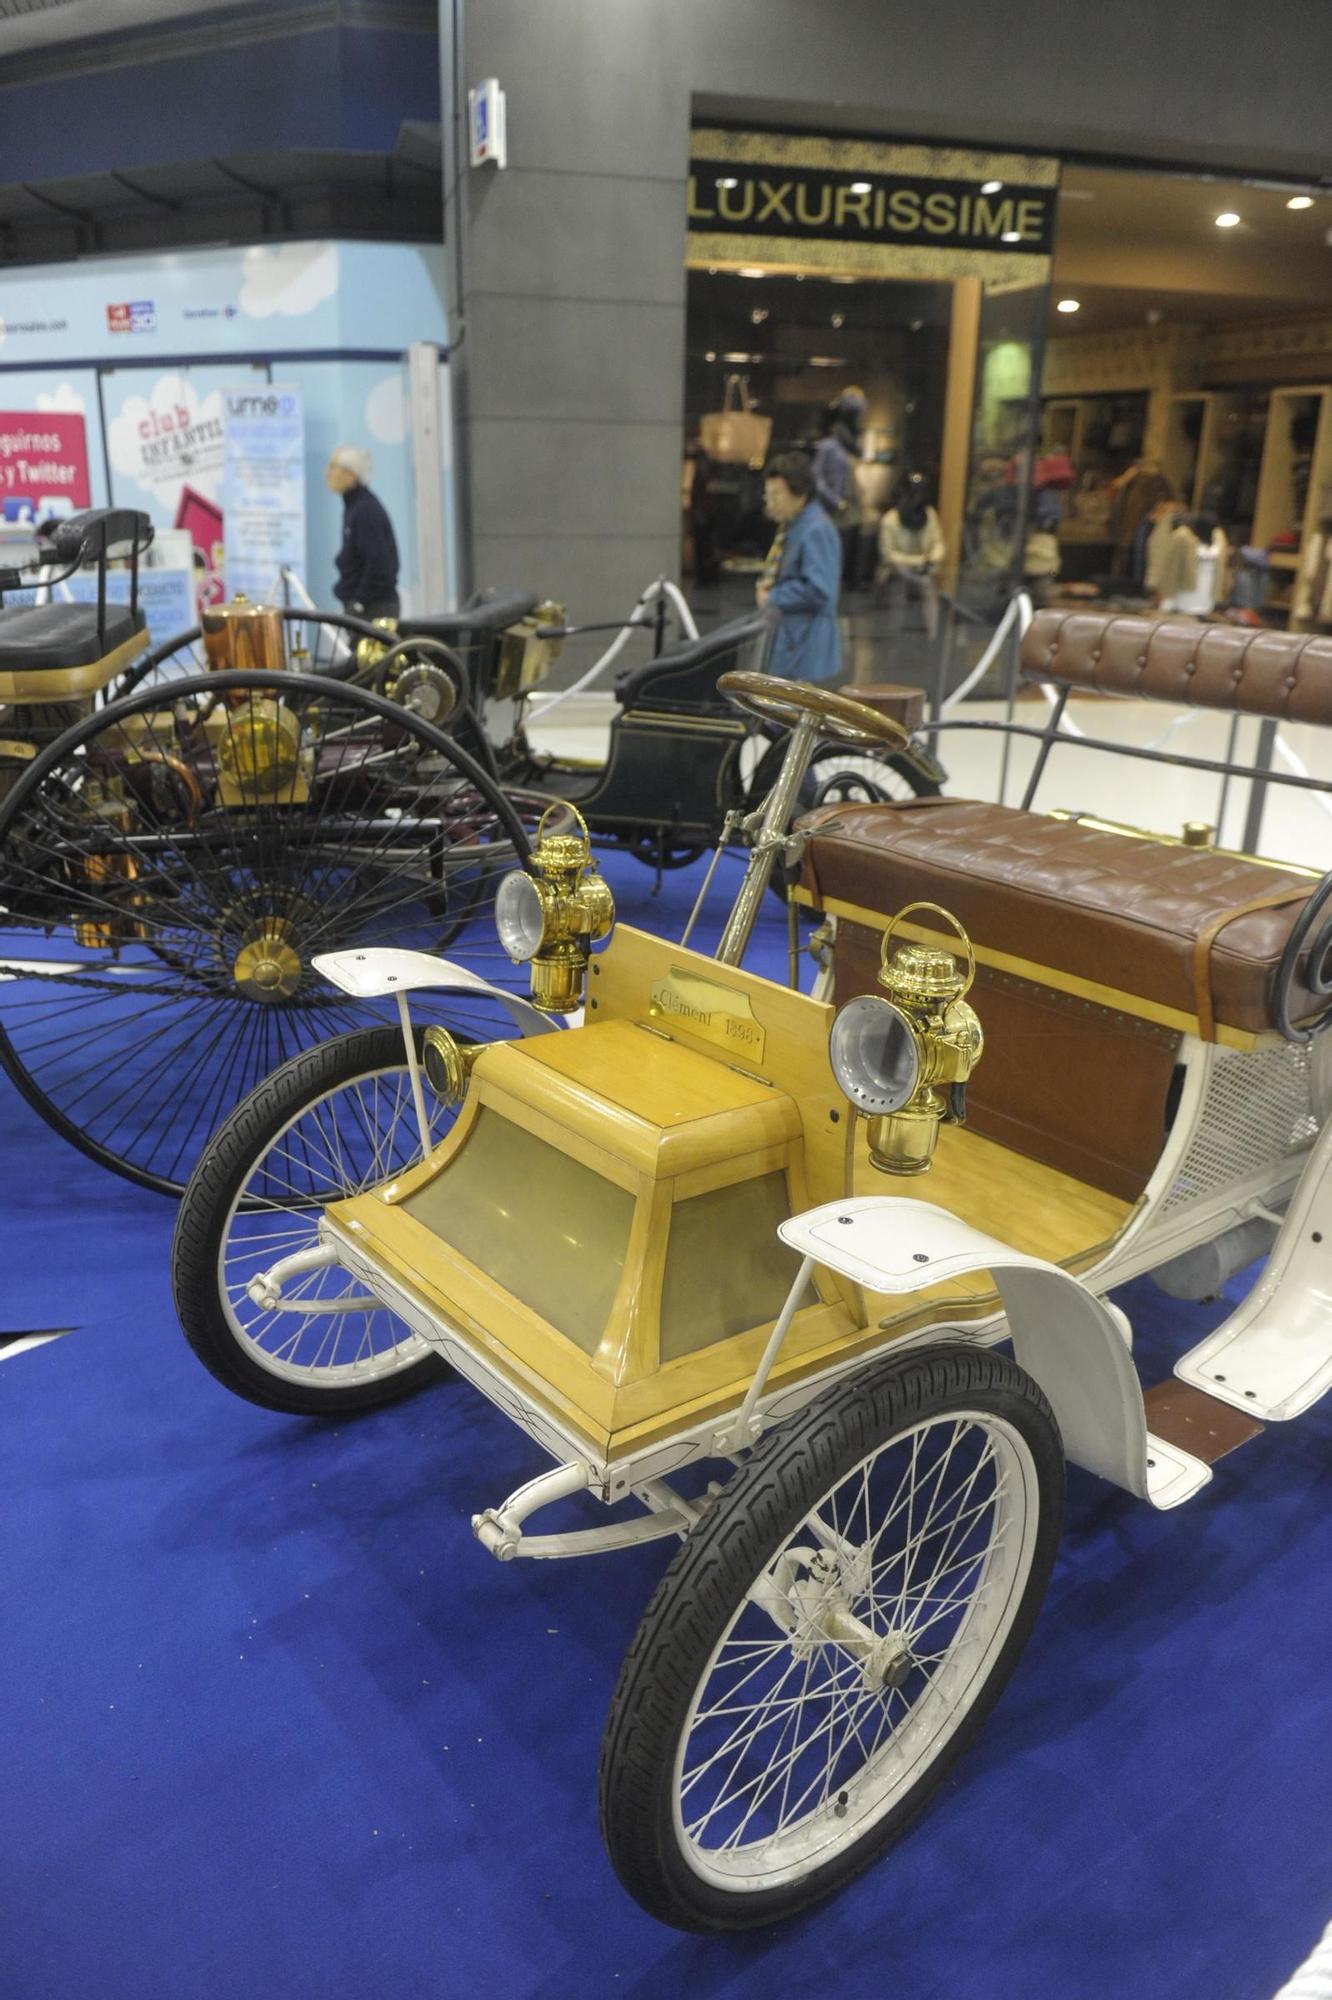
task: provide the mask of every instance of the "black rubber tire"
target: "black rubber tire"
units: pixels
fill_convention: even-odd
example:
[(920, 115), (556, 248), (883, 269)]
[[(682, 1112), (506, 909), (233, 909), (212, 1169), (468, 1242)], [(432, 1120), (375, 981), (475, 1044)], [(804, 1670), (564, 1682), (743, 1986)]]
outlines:
[(187, 1185), (177, 1216), (172, 1247), (172, 1281), (177, 1313), (189, 1346), (217, 1381), (237, 1395), (264, 1408), (296, 1415), (334, 1416), (375, 1408), (400, 1400), (452, 1373), (433, 1352), (378, 1380), (352, 1388), (328, 1388), (286, 1382), (254, 1361), (238, 1340), (224, 1312), (219, 1291), (218, 1266), (229, 1215), (256, 1162), (299, 1110), (335, 1089), (378, 1071), (406, 1068), (401, 1034), (395, 1026), (361, 1030), (308, 1048), (275, 1071), (232, 1111), (209, 1141)]
[[(1037, 1384), (1009, 1358), (972, 1345), (951, 1342), (920, 1349), (836, 1384), (763, 1439), (682, 1543), (649, 1604), (621, 1669), (605, 1726), (599, 1766), (600, 1821), (609, 1856), (623, 1885), (652, 1916), (685, 1931), (737, 1930), (774, 1923), (834, 1893), (903, 1834), (977, 1735), (1014, 1668), (1037, 1617), (1057, 1551), (1063, 1511), (1064, 1457), (1055, 1417)], [(1010, 1422), (1029, 1446), (1036, 1466), (1039, 1516), (1031, 1565), (1014, 1622), (972, 1705), (909, 1792), (862, 1838), (794, 1883), (764, 1890), (728, 1893), (690, 1868), (676, 1837), (673, 1808), (676, 1757), (696, 1689), (740, 1599), (814, 1505), (871, 1452), (925, 1417), (976, 1407)]]

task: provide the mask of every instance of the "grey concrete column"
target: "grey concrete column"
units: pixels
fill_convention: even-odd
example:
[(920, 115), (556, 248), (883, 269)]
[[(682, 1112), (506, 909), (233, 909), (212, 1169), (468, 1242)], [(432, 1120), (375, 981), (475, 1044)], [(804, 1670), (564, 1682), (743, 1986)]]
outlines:
[[(660, 572), (678, 576), (684, 322), (685, 189), (689, 122), (687, 10), (636, 0), (443, 0), (441, 27), (446, 129), (446, 255), (466, 574), (471, 586), (530, 586), (561, 594), (577, 620), (625, 613), (644, 584)], [(508, 167), (471, 170), (466, 163), (467, 87), (492, 75), (507, 92)], [(453, 106), (457, 121), (452, 147), (447, 122)]]

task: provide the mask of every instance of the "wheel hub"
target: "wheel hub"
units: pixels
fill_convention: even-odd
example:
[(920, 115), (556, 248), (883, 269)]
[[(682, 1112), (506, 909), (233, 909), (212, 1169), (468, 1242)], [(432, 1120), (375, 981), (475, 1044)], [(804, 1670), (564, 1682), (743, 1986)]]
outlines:
[(258, 928), (242, 945), (234, 960), (233, 977), (238, 988), (248, 999), (274, 1003), (293, 997), (297, 989), (303, 968), (300, 957), (287, 940), (285, 924), (279, 919)]

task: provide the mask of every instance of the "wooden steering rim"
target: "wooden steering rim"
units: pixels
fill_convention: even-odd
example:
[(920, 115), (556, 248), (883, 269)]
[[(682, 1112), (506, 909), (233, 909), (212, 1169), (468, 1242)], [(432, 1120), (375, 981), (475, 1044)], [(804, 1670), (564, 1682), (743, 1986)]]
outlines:
[(900, 751), (910, 740), (907, 732), (900, 724), (845, 695), (809, 683), (737, 670), (721, 674), (716, 686), (736, 704), (759, 717), (791, 729), (808, 716), (816, 718), (825, 734), (850, 744), (884, 746)]

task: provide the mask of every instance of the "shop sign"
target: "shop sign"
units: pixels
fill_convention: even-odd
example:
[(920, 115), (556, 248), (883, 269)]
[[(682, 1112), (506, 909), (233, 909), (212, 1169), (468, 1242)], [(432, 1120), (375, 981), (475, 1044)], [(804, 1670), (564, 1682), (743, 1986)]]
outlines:
[(305, 473), (305, 429), (300, 388), (277, 385), (222, 390), (224, 449), (223, 505), (228, 589), (260, 600), (272, 591), (279, 572), (287, 567), (302, 575), (306, 566)]
[(82, 509), (91, 504), (85, 420), (82, 415), (68, 412), (0, 412), (0, 516), (9, 521), (37, 520)]
[(981, 153), (962, 148), (699, 127), (692, 134), (687, 204), (690, 261), (773, 264), (907, 278), (979, 276), (989, 282), (1040, 283), (1046, 278), (1053, 242), (1059, 167), (1055, 158), (1039, 155)]
[(805, 169), (742, 170), (730, 163), (698, 163), (688, 181), (688, 222), (690, 230), (713, 234), (805, 236), (840, 242), (964, 247), (989, 251), (1049, 254), (1053, 245), (1054, 189), (1006, 186), (986, 195), (977, 182), (870, 173), (856, 168), (833, 172)]

